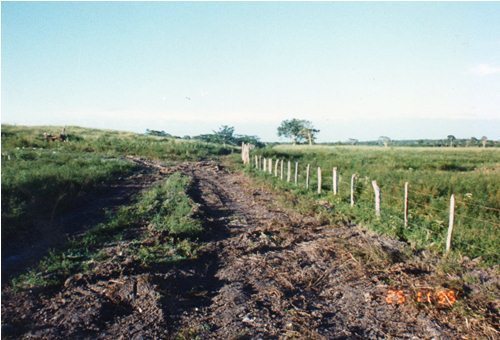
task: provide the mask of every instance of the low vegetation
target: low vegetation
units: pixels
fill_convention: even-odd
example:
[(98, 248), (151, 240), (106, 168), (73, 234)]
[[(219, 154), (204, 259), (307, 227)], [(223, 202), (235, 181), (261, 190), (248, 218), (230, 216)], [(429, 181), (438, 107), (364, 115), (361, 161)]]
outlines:
[(67, 142), (49, 142), (42, 136), (46, 132), (54, 134), (63, 129), (59, 127), (30, 127), (2, 125), (2, 237), (4, 241), (16, 237), (20, 238), (33, 230), (34, 223), (37, 218), (53, 218), (66, 209), (73, 206), (77, 198), (98, 189), (101, 183), (113, 181), (134, 171), (134, 165), (123, 157), (129, 155), (170, 162), (188, 160), (198, 160), (231, 153), (232, 147), (192, 140), (182, 141), (166, 137), (148, 136), (131, 133), (71, 127), (66, 128)]
[[(487, 264), (499, 264), (497, 246), (500, 236), (499, 230), (500, 222), (500, 152), (495, 149), (446, 149), (359, 147), (293, 146), (289, 145), (266, 148), (259, 152), (262, 156), (274, 159), (284, 159), (285, 180), (288, 159), (292, 162), (292, 183), (287, 184), (269, 174), (260, 176), (272, 177), (274, 182), (301, 195), (309, 195), (324, 200), (333, 207), (331, 212), (365, 224), (380, 232), (409, 242), (417, 249), (430, 249), (443, 252), (448, 222), (449, 199), (452, 192), (457, 196), (456, 221), (453, 239), (453, 248), (456, 253), (474, 258), (481, 257)], [(380, 219), (374, 215), (374, 195), (371, 183), (375, 179), (382, 190), (382, 215)], [(404, 186), (405, 181), (409, 182), (409, 225), (406, 229), (403, 222)], [(340, 173), (339, 188), (339, 196), (332, 195), (332, 169), (335, 165)], [(350, 208), (350, 180), (352, 174), (357, 174), (355, 186), (355, 206)], [(317, 197), (317, 166), (322, 167), (323, 181), (323, 194)], [(309, 189), (305, 189), (306, 165), (311, 164), (311, 180)], [(293, 184), (293, 174), (295, 162), (299, 162), (298, 187)]]
[[(98, 225), (72, 241), (64, 249), (51, 252), (48, 256), (41, 260), (38, 266), (13, 280), (13, 287), (17, 289), (56, 286), (61, 285), (69, 276), (78, 273), (82, 274), (95, 272), (102, 263), (111, 259), (114, 254), (109, 250), (118, 243), (124, 243), (119, 258), (126, 259), (131, 263), (138, 263), (144, 268), (163, 264), (172, 263), (194, 257), (198, 246), (197, 239), (203, 231), (200, 221), (196, 218), (197, 207), (186, 193), (190, 186), (190, 179), (178, 173), (174, 173), (164, 181), (141, 194), (133, 204), (121, 207), (116, 213), (110, 214), (107, 222)], [(119, 261), (115, 258), (114, 264)]]

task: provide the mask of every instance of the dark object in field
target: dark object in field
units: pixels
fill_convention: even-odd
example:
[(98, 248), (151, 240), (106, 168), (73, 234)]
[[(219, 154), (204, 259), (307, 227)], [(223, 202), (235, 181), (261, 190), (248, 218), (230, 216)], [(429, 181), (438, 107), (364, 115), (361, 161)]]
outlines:
[(67, 134), (65, 133), (65, 129), (64, 127), (60, 134), (56, 135), (49, 134), (46, 132), (43, 133), (44, 138), (47, 142), (54, 141), (59, 141), (63, 142), (68, 141)]

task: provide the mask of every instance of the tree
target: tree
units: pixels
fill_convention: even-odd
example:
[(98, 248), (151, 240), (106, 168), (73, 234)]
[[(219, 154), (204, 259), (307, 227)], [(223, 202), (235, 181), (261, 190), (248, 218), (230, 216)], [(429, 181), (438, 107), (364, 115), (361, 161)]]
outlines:
[(316, 133), (320, 132), (318, 131), (320, 130), (316, 129), (313, 128), (311, 123), (309, 121), (307, 125), (307, 126), (302, 129), (301, 132), (304, 138), (308, 140), (309, 145), (312, 145), (314, 142), (316, 138)]
[(391, 139), (389, 137), (385, 136), (380, 136), (379, 138), (379, 142), (383, 144), (385, 146), (383, 147), (388, 147), (388, 146), (391, 141)]
[(479, 140), (475, 137), (471, 137), (467, 142), (467, 146), (473, 146), (477, 145), (478, 141)]
[(453, 147), (453, 143), (456, 139), (457, 138), (453, 135), (448, 135), (447, 137), (449, 144), (450, 147)]
[(154, 130), (146, 129), (146, 135), (156, 136), (165, 137), (171, 137), (171, 135), (167, 133), (163, 130), (159, 131), (158, 130)]
[(226, 125), (222, 125), (219, 129), (218, 131), (213, 131), (215, 136), (217, 140), (225, 146), (227, 144), (234, 144), (234, 136), (233, 138), (234, 131), (234, 127), (231, 127)]
[(266, 145), (262, 142), (261, 142), (259, 137), (250, 135), (235, 135), (234, 140), (235, 138), (235, 144), (237, 145), (241, 145), (241, 143), (251, 144), (257, 147), (263, 147)]
[(483, 148), (485, 148), (488, 140), (489, 139), (485, 136), (484, 135), (481, 139), (481, 143), (482, 141)]
[(296, 118), (289, 120), (284, 120), (278, 128), (277, 130), (278, 136), (282, 136), (291, 139), (294, 145), (308, 139), (309, 144), (312, 145), (319, 130), (315, 129), (310, 121), (295, 119)]

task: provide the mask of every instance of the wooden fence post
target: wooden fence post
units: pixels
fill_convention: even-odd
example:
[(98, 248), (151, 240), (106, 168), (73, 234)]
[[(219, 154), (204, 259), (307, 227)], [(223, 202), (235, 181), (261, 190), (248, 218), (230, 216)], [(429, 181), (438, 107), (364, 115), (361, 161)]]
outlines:
[(267, 158), (264, 158), (263, 161), (263, 172), (265, 173), (267, 170), (267, 166), (266, 168), (267, 164)]
[(298, 182), (298, 162), (295, 162), (295, 167), (294, 180), (296, 186)]
[(251, 168), (250, 151), (250, 146), (251, 145), (247, 144), (245, 146), (245, 164), (248, 164)]
[(354, 184), (356, 176), (354, 173), (351, 177), (351, 184), (350, 191), (351, 189), (350, 198), (350, 204), (352, 208), (354, 205)]
[(337, 195), (338, 191), (338, 180), (337, 171), (337, 167), (334, 167), (332, 173), (333, 180), (332, 178), (333, 183), (332, 187), (334, 196), (335, 195)]
[(291, 162), (289, 159), (287, 166), (287, 182), (289, 183), (291, 180)]
[(317, 169), (317, 182), (318, 180), (317, 187), (317, 193), (320, 194), (321, 194), (322, 180), (321, 168), (319, 166)]
[(284, 176), (283, 169), (283, 159), (281, 159), (280, 164), (280, 178), (282, 181), (284, 177), (282, 176)]
[(409, 183), (407, 182), (405, 182), (404, 191), (404, 226), (407, 227), (408, 227), (408, 187)]
[(258, 169), (258, 156), (256, 155), (254, 156), (255, 162), (255, 168)]
[(375, 213), (378, 218), (380, 218), (380, 189), (378, 185), (377, 184), (376, 180), (373, 180), (372, 183), (375, 195)]
[(446, 253), (448, 253), (451, 249), (451, 243), (452, 235), (454, 224), (454, 220), (455, 202), (455, 198), (453, 193), (450, 198), (449, 220), (449, 224), (447, 236), (446, 245)]
[(241, 154), (242, 160), (244, 165), (250, 165), (250, 158), (249, 154), (250, 148), (250, 144), (245, 144), (247, 143), (242, 142), (241, 149)]
[(310, 164), (307, 164), (306, 171), (306, 189), (310, 188), (309, 187), (309, 183), (310, 169)]
[(274, 176), (277, 177), (278, 175), (278, 167), (279, 161), (277, 158), (275, 162)]
[(271, 157), (268, 161), (268, 166), (267, 171), (272, 174), (272, 159)]
[(258, 166), (259, 170), (261, 170), (262, 162), (262, 157), (260, 154), (259, 159), (259, 168)]

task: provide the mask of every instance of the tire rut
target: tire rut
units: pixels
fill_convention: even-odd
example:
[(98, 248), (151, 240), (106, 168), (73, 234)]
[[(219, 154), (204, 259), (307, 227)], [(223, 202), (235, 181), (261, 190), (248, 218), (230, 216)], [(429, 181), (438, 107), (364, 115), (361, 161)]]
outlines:
[(186, 314), (179, 321), (176, 332), (183, 336), (195, 335), (212, 339), (241, 337), (260, 338), (305, 337), (309, 338), (424, 337), (453, 337), (453, 331), (439, 324), (410, 305), (394, 306), (385, 304), (384, 295), (388, 285), (383, 284), (382, 278), (368, 276), (367, 268), (353, 257), (352, 252), (361, 246), (376, 247), (378, 252), (390, 245), (397, 254), (402, 244), (369, 233), (357, 227), (346, 227), (322, 225), (312, 217), (302, 216), (292, 211), (286, 211), (276, 204), (276, 197), (261, 188), (254, 188), (249, 179), (242, 175), (231, 173), (208, 161), (184, 170), (196, 180), (196, 192), (192, 195), (200, 206), (211, 230), (225, 236), (215, 238), (208, 242), (207, 249), (217, 260), (217, 271), (212, 275), (220, 284), (216, 291), (212, 291), (210, 304), (197, 309), (196, 313)]
[[(5, 330), (14, 336), (64, 338), (200, 338), (207, 339), (268, 338), (272, 339), (291, 338), (454, 338), (459, 335), (455, 330), (436, 321), (432, 315), (412, 304), (388, 305), (384, 299), (389, 283), (425, 282), (427, 276), (402, 261), (402, 243), (376, 235), (356, 226), (333, 226), (323, 224), (312, 216), (305, 216), (279, 206), (276, 195), (254, 184), (247, 176), (228, 171), (213, 161), (180, 164), (169, 168), (155, 162), (133, 159), (144, 166), (154, 168), (164, 175), (178, 171), (194, 179), (189, 194), (199, 206), (199, 216), (205, 230), (197, 257), (177, 264), (162, 266), (149, 271), (139, 270), (120, 255), (130, 240), (120, 242), (110, 248), (111, 260), (104, 264), (99, 276), (76, 275), (68, 279), (61, 291), (48, 293), (25, 292), (20, 295), (2, 294), (2, 319), (10, 322)], [(387, 268), (377, 270), (376, 261), (382, 262)]]

